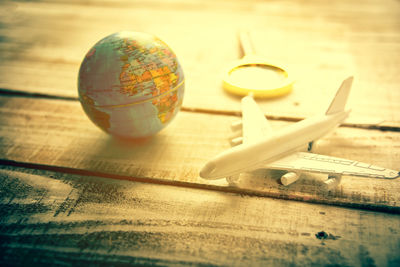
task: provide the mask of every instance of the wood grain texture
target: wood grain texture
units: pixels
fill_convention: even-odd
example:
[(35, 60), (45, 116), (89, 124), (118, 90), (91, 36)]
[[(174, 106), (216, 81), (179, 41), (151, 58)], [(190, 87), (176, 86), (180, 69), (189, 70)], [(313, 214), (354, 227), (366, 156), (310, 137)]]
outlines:
[(353, 110), (350, 120), (352, 124), (378, 125), (399, 128), (400, 92), (397, 88), (400, 81), (400, 31), (400, 3), (394, 0), (344, 1), (338, 0), (326, 2), (308, 1), (307, 5), (302, 1), (154, 1), (137, 2), (119, 0), (115, 1), (40, 1), (3, 4), (4, 16), (0, 16), (0, 87), (19, 91), (70, 97), (77, 97), (76, 80), (80, 62), (88, 49), (101, 38), (113, 32), (124, 30), (144, 31), (155, 34), (168, 43), (176, 52), (184, 68), (187, 82), (184, 108), (195, 110), (210, 110), (216, 112), (239, 112), (239, 98), (226, 94), (221, 87), (221, 78), (226, 66), (240, 56), (236, 32), (241, 29), (250, 30), (257, 53), (269, 59), (284, 62), (297, 80), (294, 92), (287, 97), (259, 102), (267, 115), (282, 118), (296, 119), (309, 116), (325, 108), (343, 78), (352, 74), (356, 77), (349, 104)]
[[(110, 176), (119, 179), (127, 179), (211, 189), (277, 197), (371, 209), (381, 209), (400, 213), (400, 180), (383, 180), (344, 176), (340, 186), (332, 191), (323, 187), (323, 180), (328, 177), (308, 174), (294, 185), (286, 187), (279, 184), (280, 172), (258, 171), (248, 175), (243, 175), (237, 187), (229, 187), (225, 180), (209, 181), (200, 178), (198, 174), (204, 163), (213, 156), (229, 147), (228, 137), (230, 133), (229, 124), (238, 117), (222, 115), (214, 115), (185, 112), (180, 112), (174, 122), (147, 142), (137, 143), (114, 139), (97, 129), (86, 117), (79, 103), (75, 101), (54, 100), (19, 97), (0, 97), (0, 156), (2, 160), (33, 164), (38, 168), (61, 167), (66, 171), (82, 170)], [(347, 158), (389, 168), (396, 169), (400, 166), (400, 132), (387, 132), (340, 127), (331, 135), (319, 141), (314, 149), (316, 153)], [(271, 121), (273, 128), (285, 127), (289, 122)]]
[[(48, 265), (61, 264), (65, 266), (88, 265), (151, 265), (174, 266), (190, 265), (207, 266), (333, 266), (397, 266), (400, 262), (400, 227), (398, 215), (389, 214), (266, 198), (255, 197), (212, 191), (116, 180), (90, 176), (81, 176), (20, 168), (0, 167), (0, 238), (0, 265)], [(322, 231), (327, 235), (322, 239), (315, 237)]]
[[(0, 266), (73, 265), (247, 266), (400, 266), (400, 180), (381, 180), (344, 176), (340, 187), (330, 190), (322, 187), (324, 176), (306, 174), (294, 184), (287, 188), (278, 183), (281, 172), (258, 171), (242, 175), (237, 186), (230, 186), (224, 181), (205, 181), (198, 176), (199, 170), (209, 158), (229, 147), (229, 123), (240, 116), (240, 99), (224, 92), (221, 87), (221, 78), (227, 65), (241, 56), (237, 36), (239, 29), (249, 30), (257, 53), (269, 59), (284, 63), (296, 80), (294, 91), (286, 97), (258, 102), (275, 129), (324, 110), (342, 79), (351, 73), (356, 77), (349, 104), (353, 111), (347, 127), (339, 128), (316, 144), (314, 152), (362, 161), (398, 170), (400, 166), (400, 68), (400, 2), (395, 0), (308, 1), (168, 0), (131, 1), (127, 0), (68, 0), (40, 1), (0, 1)], [(151, 139), (140, 142), (114, 139), (97, 129), (87, 118), (77, 100), (76, 80), (80, 63), (84, 55), (95, 42), (107, 35), (122, 30), (142, 31), (155, 34), (171, 46), (178, 56), (185, 72), (186, 90), (183, 109), (171, 125)]]

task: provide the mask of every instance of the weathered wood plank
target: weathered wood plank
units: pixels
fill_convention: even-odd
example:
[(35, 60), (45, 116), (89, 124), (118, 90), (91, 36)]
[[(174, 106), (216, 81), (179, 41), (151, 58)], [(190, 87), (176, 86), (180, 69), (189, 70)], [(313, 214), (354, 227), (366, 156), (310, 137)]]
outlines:
[(383, 124), (399, 128), (400, 92), (397, 88), (400, 81), (399, 65), (400, 61), (400, 10), (398, 1), (353, 1), (313, 2), (306, 5), (301, 1), (279, 2), (241, 1), (166, 1), (149, 1), (138, 3), (122, 1), (80, 2), (75, 1), (37, 2), (18, 3), (14, 14), (0, 17), (2, 24), (0, 46), (0, 88), (71, 97), (76, 97), (76, 78), (80, 62), (87, 50), (99, 39), (113, 32), (127, 29), (154, 33), (170, 44), (178, 55), (186, 73), (187, 83), (184, 107), (188, 109), (200, 109), (239, 112), (239, 99), (224, 92), (221, 88), (221, 76), (226, 65), (240, 56), (236, 36), (239, 29), (250, 29), (257, 52), (265, 57), (287, 63), (297, 80), (294, 92), (287, 97), (259, 102), (267, 115), (283, 118), (302, 118), (324, 109), (343, 77), (353, 73), (357, 78), (349, 101), (353, 111), (349, 122), (356, 124)]
[(167, 265), (187, 265), (270, 266), (309, 266), (314, 265), (367, 266), (397, 266), (400, 262), (400, 222), (398, 215), (295, 202), (212, 191), (116, 180), (18, 168), (2, 167), (0, 171), (1, 238), (0, 247), (0, 265), (43, 265), (47, 264), (74, 265), (92, 264), (99, 265), (142, 264)]
[[(174, 122), (147, 142), (138, 143), (116, 140), (97, 129), (86, 117), (78, 102), (72, 101), (41, 99), (18, 97), (0, 97), (0, 159), (32, 164), (38, 164), (37, 168), (60, 167), (70, 169), (65, 171), (83, 170), (111, 176), (121, 179), (146, 180), (150, 182), (177, 184), (192, 187), (203, 187), (283, 198), (367, 208), (390, 210), (394, 212), (400, 212), (400, 180), (385, 180), (351, 177), (343, 177), (341, 185), (332, 191), (322, 188), (324, 176), (305, 175), (308, 179), (302, 179), (288, 188), (278, 184), (279, 172), (270, 173), (257, 172), (242, 178), (237, 188), (229, 187), (225, 180), (210, 181), (201, 179), (198, 174), (200, 169), (207, 160), (228, 147), (229, 124), (238, 117), (184, 112), (180, 112)], [(340, 127), (331, 135), (316, 143), (315, 152), (323, 154), (353, 159), (397, 170), (400, 165), (400, 132), (387, 132)], [(271, 121), (274, 128), (284, 127), (289, 122)]]

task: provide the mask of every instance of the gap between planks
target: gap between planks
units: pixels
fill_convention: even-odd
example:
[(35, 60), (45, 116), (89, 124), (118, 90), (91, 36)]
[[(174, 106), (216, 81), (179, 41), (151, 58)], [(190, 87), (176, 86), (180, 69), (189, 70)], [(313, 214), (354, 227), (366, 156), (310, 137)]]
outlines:
[[(307, 202), (330, 204), (340, 206), (379, 210), (395, 213), (399, 213), (400, 203), (398, 194), (400, 186), (399, 180), (393, 181), (352, 177), (344, 177), (339, 187), (329, 191), (321, 189), (322, 177), (306, 175), (309, 179), (303, 179), (288, 189), (277, 182), (279, 174), (256, 173), (242, 179), (237, 188), (230, 188), (225, 181), (210, 181), (199, 178), (198, 172), (204, 162), (212, 156), (229, 147), (227, 140), (228, 123), (236, 117), (185, 112), (180, 113), (173, 123), (145, 144), (133, 144), (116, 140), (97, 129), (86, 117), (78, 101), (68, 101), (49, 99), (14, 97), (1, 97), (1, 125), (0, 129), (2, 137), (0, 152), (4, 165), (17, 164), (31, 164), (31, 168), (61, 168), (65, 172), (76, 171), (100, 175), (111, 178), (130, 180), (134, 179), (147, 182), (217, 190), (285, 199), (301, 200)], [(315, 152), (328, 155), (353, 159), (394, 169), (398, 167), (399, 156), (396, 152), (400, 139), (399, 132), (389, 132), (367, 131), (360, 129), (342, 127), (327, 138), (321, 139), (317, 146)], [(291, 123), (280, 121), (271, 121), (274, 127), (283, 127)], [(214, 134), (208, 135), (211, 126)]]
[(136, 177), (125, 175), (115, 174), (96, 171), (92, 171), (81, 169), (65, 167), (31, 163), (0, 159), (0, 165), (15, 167), (21, 167), (34, 170), (38, 170), (58, 172), (67, 174), (87, 176), (94, 176), (118, 180), (137, 182), (160, 185), (173, 186), (187, 188), (209, 190), (219, 192), (259, 197), (267, 197), (277, 199), (296, 201), (305, 203), (322, 204), (347, 208), (361, 210), (368, 210), (376, 212), (383, 212), (393, 214), (400, 214), (400, 207), (389, 206), (367, 203), (354, 203), (338, 202), (334, 200), (324, 199), (307, 199), (291, 194), (286, 195), (279, 192), (269, 192), (267, 193), (246, 188), (242, 188), (231, 186), (225, 187), (209, 184), (202, 184), (183, 181), (159, 179), (152, 177), (151, 179), (147, 178)]
[(254, 197), (218, 192), (131, 182), (115, 181), (98, 177), (90, 177), (52, 172), (0, 166), (0, 183), (9, 189), (0, 195), (3, 216), (0, 224), (4, 230), (1, 234), (3, 248), (0, 254), (0, 264), (6, 260), (21, 265), (37, 262), (53, 264), (55, 257), (62, 263), (75, 265), (85, 259), (96, 260), (104, 265), (135, 263), (137, 258), (149, 259), (141, 263), (164, 265), (205, 265), (282, 266), (297, 265), (301, 266), (334, 264), (342, 266), (356, 266), (368, 263), (378, 266), (393, 265), (399, 261), (398, 248), (398, 215), (348, 209), (329, 206)]
[[(80, 99), (77, 97), (72, 97), (60, 95), (56, 95), (37, 93), (28, 92), (24, 91), (20, 91), (6, 88), (0, 88), (0, 95), (14, 97), (21, 97), (38, 98), (60, 100), (74, 101), (78, 101)], [(394, 125), (393, 122), (387, 123), (384, 122), (380, 124), (363, 124), (357, 123), (345, 122), (340, 125), (340, 127), (346, 127), (363, 129), (387, 131), (400, 132), (400, 125)], [(233, 116), (241, 116), (241, 112), (225, 110), (216, 110), (197, 108), (181, 106), (181, 111), (188, 112), (208, 114), (224, 115)], [(304, 117), (274, 116), (270, 116), (264, 115), (269, 120), (277, 120), (291, 122), (297, 122), (305, 119)]]

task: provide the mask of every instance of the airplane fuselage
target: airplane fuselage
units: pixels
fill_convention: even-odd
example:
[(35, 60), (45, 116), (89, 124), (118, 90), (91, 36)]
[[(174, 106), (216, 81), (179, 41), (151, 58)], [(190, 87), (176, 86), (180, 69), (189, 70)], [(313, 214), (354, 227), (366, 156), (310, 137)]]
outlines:
[(313, 117), (306, 119), (275, 132), (270, 136), (268, 136), (264, 139), (254, 143), (239, 145), (223, 152), (207, 163), (200, 173), (200, 176), (207, 179), (217, 179), (260, 168), (267, 163), (274, 161), (302, 148), (309, 143), (320, 138), (332, 130), (342, 122), (348, 115), (350, 111), (344, 111), (329, 115), (322, 115)]

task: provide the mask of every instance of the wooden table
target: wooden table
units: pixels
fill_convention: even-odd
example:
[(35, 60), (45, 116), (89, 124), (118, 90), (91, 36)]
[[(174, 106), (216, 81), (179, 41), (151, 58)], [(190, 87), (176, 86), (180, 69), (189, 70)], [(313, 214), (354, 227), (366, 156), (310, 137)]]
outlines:
[[(346, 123), (316, 144), (315, 152), (362, 161), (400, 170), (400, 2), (395, 0), (305, 1), (169, 0), (133, 1), (122, 0), (84, 1), (3, 1), (0, 5), (0, 189), (1, 265), (193, 265), (287, 266), (291, 265), (400, 266), (400, 180), (382, 180), (345, 176), (337, 188), (329, 190), (321, 186), (324, 177), (306, 174), (303, 179), (286, 188), (278, 183), (280, 173), (259, 171), (243, 176), (237, 186), (229, 186), (224, 180), (208, 181), (199, 178), (199, 170), (208, 159), (228, 147), (229, 124), (240, 117), (240, 98), (225, 93), (221, 87), (221, 75), (226, 65), (241, 56), (237, 36), (238, 30), (249, 30), (258, 54), (286, 63), (296, 80), (294, 90), (289, 96), (258, 102), (274, 128), (278, 129), (325, 109), (343, 77), (354, 74), (355, 80), (349, 102), (353, 112)], [(186, 89), (182, 110), (172, 124), (150, 140), (142, 143), (116, 140), (96, 128), (84, 114), (77, 97), (76, 79), (80, 63), (87, 50), (102, 37), (121, 30), (143, 31), (157, 35), (174, 49), (185, 71)]]

